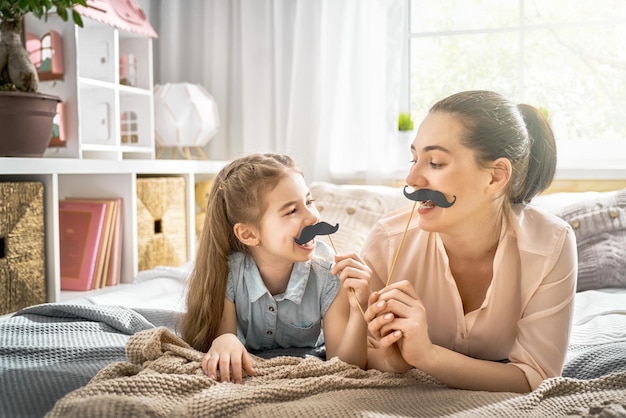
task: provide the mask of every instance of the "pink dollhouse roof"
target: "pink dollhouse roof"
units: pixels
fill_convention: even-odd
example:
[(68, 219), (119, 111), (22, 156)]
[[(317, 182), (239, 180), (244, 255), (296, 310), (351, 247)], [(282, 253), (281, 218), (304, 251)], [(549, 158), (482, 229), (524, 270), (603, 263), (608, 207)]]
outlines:
[(158, 38), (158, 36), (148, 21), (142, 9), (136, 4), (135, 0), (87, 0), (87, 8), (79, 5), (74, 6), (75, 10), (82, 15), (101, 22), (129, 32), (133, 32), (147, 37)]

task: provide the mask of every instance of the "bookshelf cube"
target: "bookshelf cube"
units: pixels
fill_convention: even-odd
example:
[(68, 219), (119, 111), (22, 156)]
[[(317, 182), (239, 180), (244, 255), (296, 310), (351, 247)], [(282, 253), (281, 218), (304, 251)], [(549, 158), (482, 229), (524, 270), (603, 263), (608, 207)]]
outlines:
[(139, 271), (150, 269), (160, 265), (167, 266), (179, 266), (188, 261), (187, 243), (186, 190), (184, 177), (139, 177), (137, 181), (137, 213), (138, 267)]
[(43, 182), (0, 182), (0, 315), (14, 312), (28, 306), (46, 302), (45, 252), (44, 233), (44, 209)]

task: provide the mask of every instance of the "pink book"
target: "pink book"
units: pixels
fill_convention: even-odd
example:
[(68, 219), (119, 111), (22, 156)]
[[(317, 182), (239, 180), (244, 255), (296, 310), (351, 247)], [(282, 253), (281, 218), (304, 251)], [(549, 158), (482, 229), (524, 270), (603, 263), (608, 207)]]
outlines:
[(99, 252), (101, 252), (102, 236), (106, 215), (106, 202), (95, 202), (60, 200), (59, 205), (60, 266), (61, 274), (61, 290), (88, 290), (92, 289)]

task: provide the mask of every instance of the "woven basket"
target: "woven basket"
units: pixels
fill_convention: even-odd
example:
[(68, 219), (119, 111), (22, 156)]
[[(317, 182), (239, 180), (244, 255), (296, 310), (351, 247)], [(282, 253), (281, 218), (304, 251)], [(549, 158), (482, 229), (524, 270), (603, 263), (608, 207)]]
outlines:
[(179, 266), (188, 261), (187, 254), (187, 238), (185, 182), (184, 177), (137, 178), (137, 223), (138, 245), (138, 270), (141, 271), (153, 268), (157, 266)]
[(0, 186), (0, 314), (5, 314), (17, 311), (25, 307), (46, 302), (45, 256), (43, 194), (43, 184), (39, 182), (2, 182)]

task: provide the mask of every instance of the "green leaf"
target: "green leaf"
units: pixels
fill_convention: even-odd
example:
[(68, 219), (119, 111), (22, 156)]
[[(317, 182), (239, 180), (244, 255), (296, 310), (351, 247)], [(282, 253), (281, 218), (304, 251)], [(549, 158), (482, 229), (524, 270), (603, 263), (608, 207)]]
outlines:
[(402, 112), (399, 114), (398, 121), (398, 130), (401, 131), (412, 131), (414, 127), (414, 122), (413, 122), (411, 114), (408, 112)]
[(83, 27), (84, 25), (83, 21), (81, 16), (76, 10), (72, 9), (72, 14), (73, 20), (79, 27)]

